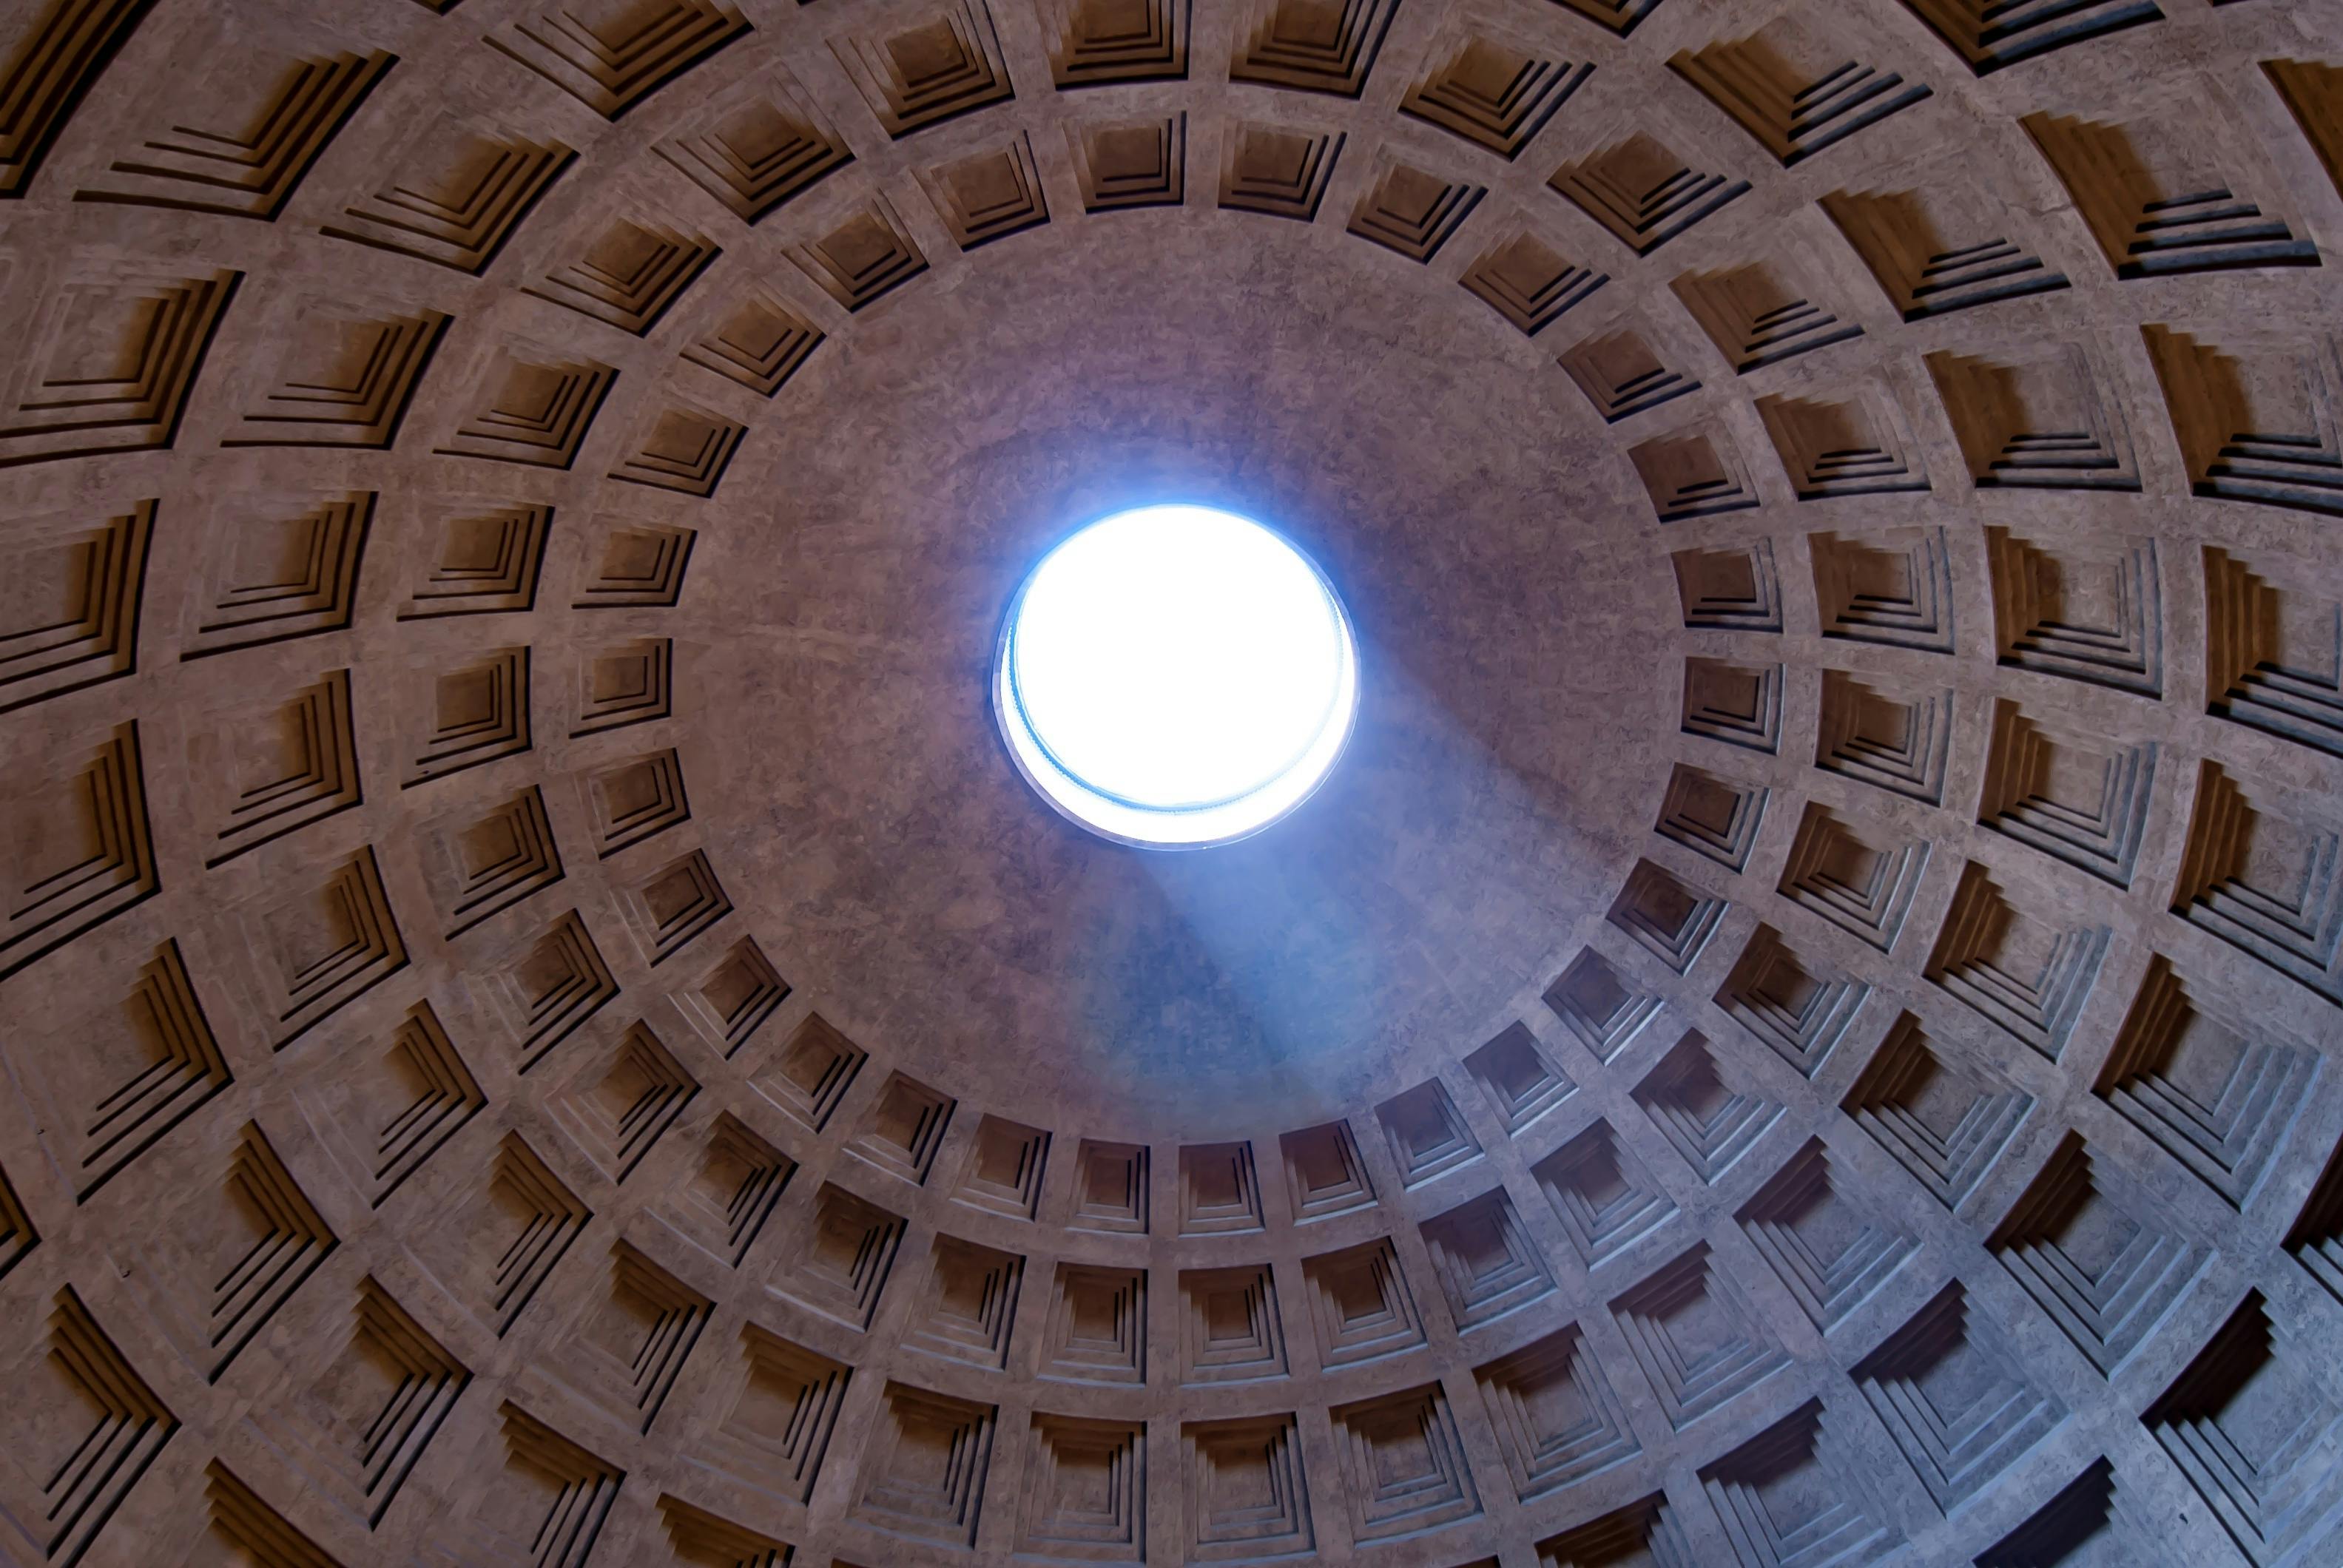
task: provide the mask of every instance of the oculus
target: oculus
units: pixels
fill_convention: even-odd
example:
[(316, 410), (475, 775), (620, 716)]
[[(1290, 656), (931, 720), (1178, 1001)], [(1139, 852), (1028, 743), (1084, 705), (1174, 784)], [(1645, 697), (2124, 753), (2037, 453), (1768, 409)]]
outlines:
[(995, 712), (1011, 754), (1031, 786), (1061, 812), (1107, 839), (1149, 848), (1193, 849), (1231, 842), (1259, 831), (1300, 806), (1325, 779), (1348, 742), (1358, 703), (1357, 652), (1351, 625), (1332, 586), (1310, 558), (1273, 530), (1232, 513), (1193, 505), (1158, 505), (1120, 512), (1077, 530), (1041, 559), (1009, 604), (992, 677)]

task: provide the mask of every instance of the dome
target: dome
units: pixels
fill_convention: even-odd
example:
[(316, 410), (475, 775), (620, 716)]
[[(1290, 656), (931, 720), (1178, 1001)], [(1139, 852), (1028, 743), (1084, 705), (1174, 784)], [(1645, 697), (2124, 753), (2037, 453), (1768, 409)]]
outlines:
[[(0, 1560), (33, 1565), (1373, 1563), (1385, 1568), (2330, 1563), (2343, 1510), (2343, 9), (2282, 0), (24, 0), (0, 25)], [(1350, 719), (1275, 821), (1169, 854), (1067, 816), (1002, 728), (996, 683), (1021, 588), (1087, 524), (1169, 504), (1257, 520), (1325, 594)], [(1196, 773), (1161, 799), (1184, 809), (1252, 783)]]

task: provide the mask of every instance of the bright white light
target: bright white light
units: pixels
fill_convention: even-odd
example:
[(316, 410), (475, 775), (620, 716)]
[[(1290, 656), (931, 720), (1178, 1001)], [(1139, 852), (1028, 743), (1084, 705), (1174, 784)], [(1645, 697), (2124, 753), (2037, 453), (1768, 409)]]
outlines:
[(996, 709), (1013, 756), (1034, 786), (1066, 813), (1111, 839), (1167, 847), (1199, 847), (1247, 836), (1301, 803), (1325, 776), (1347, 740), (1357, 699), (1356, 654), (1349, 626), (1331, 588), (1313, 565), (1279, 536), (1242, 517), (1207, 508), (1178, 505), (1127, 510), (1082, 529), (1042, 559), (1011, 604), (993, 682)]

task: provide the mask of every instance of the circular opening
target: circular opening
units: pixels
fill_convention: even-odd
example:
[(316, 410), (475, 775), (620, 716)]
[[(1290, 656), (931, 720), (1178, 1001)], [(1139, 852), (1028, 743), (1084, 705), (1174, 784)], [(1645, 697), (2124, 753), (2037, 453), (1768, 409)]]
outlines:
[(1194, 505), (1163, 505), (1120, 512), (1080, 530), (1043, 558), (1011, 601), (995, 665), (994, 707), (1011, 753), (1031, 783), (1059, 809), (1102, 836), (1134, 844), (1188, 849), (1228, 842), (1259, 830), (1303, 802), (1332, 769), (1349, 736), (1357, 703), (1356, 651), (1349, 622), (1329, 583), (1308, 558), (1272, 529), (1235, 514)]

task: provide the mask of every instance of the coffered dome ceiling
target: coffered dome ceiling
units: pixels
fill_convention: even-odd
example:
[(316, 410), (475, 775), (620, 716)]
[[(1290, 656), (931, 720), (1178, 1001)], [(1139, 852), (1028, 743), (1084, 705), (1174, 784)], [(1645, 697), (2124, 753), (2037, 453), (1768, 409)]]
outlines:
[[(0, 1560), (28, 1564), (1373, 1563), (1400, 1568), (2332, 1563), (2343, 1523), (2343, 10), (2278, 0), (25, 0), (0, 24)], [(1167, 498), (1225, 505), (1282, 528), (1328, 571), (1358, 626), (1364, 697), (1352, 751), (1304, 811), (1239, 846), (1165, 857), (1095, 840), (1035, 799), (996, 738), (986, 681), (1007, 598), (1055, 539), (1117, 507)]]

